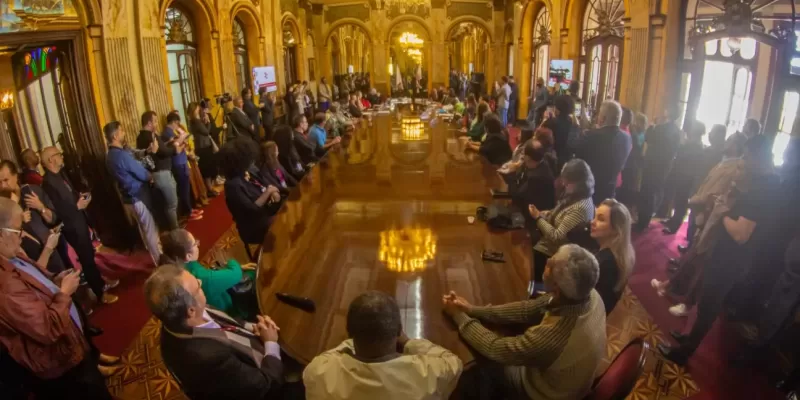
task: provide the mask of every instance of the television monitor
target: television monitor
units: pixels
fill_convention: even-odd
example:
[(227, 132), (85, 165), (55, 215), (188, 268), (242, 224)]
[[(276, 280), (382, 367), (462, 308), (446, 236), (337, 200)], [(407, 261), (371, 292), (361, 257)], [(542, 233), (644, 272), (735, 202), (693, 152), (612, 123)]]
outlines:
[(562, 90), (567, 90), (573, 78), (573, 60), (550, 60), (549, 70), (548, 87), (554, 87), (559, 84)]

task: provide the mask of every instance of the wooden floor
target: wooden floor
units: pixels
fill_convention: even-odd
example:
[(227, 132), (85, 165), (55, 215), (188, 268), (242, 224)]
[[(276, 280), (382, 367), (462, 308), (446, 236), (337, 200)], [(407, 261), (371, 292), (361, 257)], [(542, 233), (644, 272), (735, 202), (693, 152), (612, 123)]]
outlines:
[[(639, 380), (628, 399), (684, 399), (698, 392), (697, 386), (688, 373), (683, 369), (658, 357), (655, 352), (655, 344), (666, 342), (665, 335), (654, 322), (631, 291), (627, 288), (622, 299), (614, 311), (609, 317), (607, 329), (608, 339), (606, 359), (602, 368), (605, 369), (607, 365), (632, 338), (641, 337), (652, 347), (647, 357), (645, 373)], [(108, 384), (112, 394), (123, 400), (156, 399), (182, 399), (186, 398), (164, 368), (159, 349), (159, 323), (154, 319), (150, 319), (121, 357), (125, 367), (121, 373), (109, 379)], [(232, 226), (217, 242), (213, 247), (225, 249), (233, 256), (241, 260), (246, 259), (243, 248)]]

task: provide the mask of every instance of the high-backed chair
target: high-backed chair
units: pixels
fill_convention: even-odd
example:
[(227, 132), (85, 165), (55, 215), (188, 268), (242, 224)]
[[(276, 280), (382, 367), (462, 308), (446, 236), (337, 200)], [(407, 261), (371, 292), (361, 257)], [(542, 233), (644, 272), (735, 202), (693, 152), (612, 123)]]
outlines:
[(621, 400), (625, 399), (634, 387), (644, 368), (646, 357), (646, 352), (650, 346), (641, 338), (636, 338), (628, 344), (612, 362), (606, 371), (599, 377), (595, 380), (592, 391), (584, 400)]

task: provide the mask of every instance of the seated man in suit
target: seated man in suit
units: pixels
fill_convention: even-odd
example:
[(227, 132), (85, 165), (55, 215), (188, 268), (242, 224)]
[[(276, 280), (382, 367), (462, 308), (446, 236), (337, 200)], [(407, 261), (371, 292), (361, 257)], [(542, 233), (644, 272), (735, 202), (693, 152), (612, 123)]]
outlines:
[[(606, 315), (603, 301), (594, 289), (599, 277), (598, 261), (590, 252), (573, 243), (562, 246), (548, 261), (544, 273), (544, 281), (549, 293), (536, 299), (494, 306), (474, 306), (454, 292), (444, 296), (444, 311), (453, 318), (463, 339), (479, 353), (502, 366), (502, 371), (489, 366), (487, 371), (498, 376), (491, 382), (501, 384), (499, 389), (508, 398), (553, 399), (582, 399), (590, 392), (598, 365), (604, 356), (606, 347)], [(486, 328), (483, 323), (510, 325), (519, 324), (529, 326), (522, 335), (504, 337)]]
[(180, 384), (183, 391), (192, 399), (258, 399), (277, 398), (283, 383), (283, 368), (278, 340), (278, 328), (268, 316), (258, 316), (258, 324), (241, 324), (223, 312), (206, 307), (206, 298), (198, 279), (179, 266), (169, 264), (158, 267), (145, 283), (145, 297), (151, 312), (162, 322), (161, 339), (161, 351), (164, 362)]
[(347, 317), (347, 330), (350, 337), (338, 346), (314, 358), (304, 371), (303, 377), (307, 399), (380, 399), (384, 400), (447, 399), (455, 387), (462, 370), (461, 360), (453, 353), (424, 339), (409, 339), (403, 332), (398, 305), (392, 296), (376, 291), (371, 291), (358, 296), (349, 306)]

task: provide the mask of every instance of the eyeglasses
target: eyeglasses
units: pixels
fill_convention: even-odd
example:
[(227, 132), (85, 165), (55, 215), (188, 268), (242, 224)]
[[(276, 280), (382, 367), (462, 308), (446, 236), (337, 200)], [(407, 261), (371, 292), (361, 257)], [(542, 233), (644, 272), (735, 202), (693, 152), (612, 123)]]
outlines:
[(18, 237), (21, 237), (23, 233), (23, 232), (24, 231), (15, 229), (7, 228), (0, 228), (0, 230), (16, 233)]

